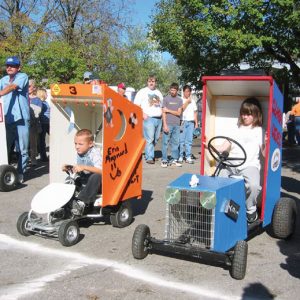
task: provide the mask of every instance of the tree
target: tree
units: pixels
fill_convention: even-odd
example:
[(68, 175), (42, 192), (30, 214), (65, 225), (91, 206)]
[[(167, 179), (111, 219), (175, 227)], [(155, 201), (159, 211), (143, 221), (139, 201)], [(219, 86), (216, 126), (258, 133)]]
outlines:
[(0, 56), (11, 54), (17, 54), (24, 60), (26, 60), (39, 40), (44, 34), (48, 24), (52, 21), (53, 11), (55, 11), (56, 3), (55, 1), (40, 0), (7, 0), (0, 2)]
[(73, 46), (78, 45), (81, 43), (89, 44), (93, 44), (102, 40), (102, 36), (107, 37), (107, 36), (114, 37), (119, 35), (117, 34), (127, 27), (127, 14), (132, 0), (125, 1), (123, 0), (118, 0), (117, 4), (112, 0), (56, 0), (57, 8), (54, 17), (54, 31), (68, 43)]
[(31, 55), (31, 63), (24, 66), (24, 71), (32, 78), (36, 79), (37, 83), (41, 83), (46, 79), (48, 85), (56, 82), (69, 83), (82, 82), (82, 76), (85, 70), (85, 62), (81, 55), (80, 51), (73, 48), (66, 42), (62, 41), (52, 41), (54, 42), (40, 43), (36, 47)]
[(59, 82), (81, 82), (84, 71), (92, 71), (109, 84), (115, 85), (123, 80), (127, 85), (138, 89), (145, 85), (146, 79), (149, 74), (157, 74), (160, 80), (160, 88), (167, 90), (170, 83), (177, 80), (178, 71), (174, 62), (164, 63), (160, 54), (157, 50), (157, 44), (143, 32), (136, 28), (131, 27), (127, 24), (130, 20), (130, 4), (135, 0), (21, 0), (0, 0), (0, 59), (3, 63), (8, 55), (17, 55), (21, 58), (24, 70), (31, 78), (35, 78), (38, 83), (47, 78), (48, 83)]
[(299, 1), (287, 0), (258, 0), (254, 1), (244, 0), (201, 0), (161, 0), (157, 5), (157, 9), (151, 24), (153, 38), (158, 41), (161, 50), (170, 52), (183, 69), (183, 77), (196, 83), (200, 74), (215, 74), (226, 68), (238, 68), (241, 62), (248, 62), (251, 66), (270, 70), (275, 61), (287, 65), (290, 70), (289, 74), (292, 81), (300, 87), (300, 69), (298, 65), (300, 53), (300, 44)]

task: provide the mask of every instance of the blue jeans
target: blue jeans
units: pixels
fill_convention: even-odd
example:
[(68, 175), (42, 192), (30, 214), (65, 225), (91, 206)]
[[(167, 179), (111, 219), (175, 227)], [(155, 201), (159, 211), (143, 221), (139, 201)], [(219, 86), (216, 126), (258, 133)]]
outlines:
[(296, 139), (299, 146), (300, 144), (300, 116), (296, 116), (295, 119), (295, 131)]
[(155, 146), (157, 143), (160, 136), (161, 129), (162, 125), (162, 120), (163, 119), (159, 118), (148, 117), (145, 121), (144, 119), (143, 127), (144, 133), (144, 137), (146, 141), (145, 152), (145, 159), (148, 160), (153, 160), (154, 158), (154, 150)]
[(8, 158), (10, 155), (10, 153), (15, 142), (16, 149), (18, 153), (18, 173), (23, 175), (26, 169), (29, 157), (28, 155), (29, 141), (29, 120), (20, 120), (18, 121), (10, 124), (6, 124), (6, 132), (7, 144)]
[(190, 158), (191, 156), (191, 149), (193, 141), (193, 135), (194, 125), (194, 121), (183, 121), (182, 128), (183, 129), (181, 133), (180, 134), (180, 152), (179, 157), (183, 158), (184, 149), (185, 147), (185, 154), (186, 158)]
[(172, 160), (178, 160), (179, 156), (179, 144), (180, 126), (178, 125), (168, 125), (169, 131), (168, 133), (163, 132), (162, 145), (162, 161), (167, 161), (168, 159), (168, 145), (170, 141), (171, 149), (171, 156)]
[(47, 159), (46, 148), (46, 134), (48, 133), (49, 136), (49, 123), (41, 123), (42, 130), (39, 136), (39, 147), (41, 159), (43, 160)]

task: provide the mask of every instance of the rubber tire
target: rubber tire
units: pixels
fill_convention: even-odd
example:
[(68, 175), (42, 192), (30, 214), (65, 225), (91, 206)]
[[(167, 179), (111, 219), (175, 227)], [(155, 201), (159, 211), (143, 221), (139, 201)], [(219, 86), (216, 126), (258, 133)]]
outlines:
[(295, 228), (297, 211), (296, 204), (294, 200), (290, 198), (280, 198), (278, 202), (276, 204), (274, 208), (272, 219), (271, 228), (272, 235), (276, 238), (282, 239), (286, 239), (290, 237), (294, 232)]
[[(1, 165), (0, 168), (0, 190), (4, 192), (8, 192), (13, 190), (16, 188), (18, 181), (18, 176), (16, 168), (10, 165)], [(5, 179), (8, 174), (10, 173), (12, 177), (12, 180), (8, 185)]]
[(150, 237), (150, 230), (148, 226), (144, 224), (141, 224), (136, 227), (132, 239), (132, 254), (135, 259), (143, 259), (148, 255), (149, 251), (147, 247), (147, 237)]
[(113, 227), (122, 228), (123, 228), (131, 224), (133, 219), (133, 213), (132, 208), (130, 202), (126, 201), (121, 203), (116, 213), (112, 213), (110, 216), (110, 221)]
[(236, 243), (236, 244), (234, 248), (234, 255), (233, 255), (231, 267), (230, 272), (231, 277), (235, 279), (240, 280), (244, 279), (246, 273), (247, 263), (248, 245), (246, 241), (242, 240), (241, 240)]
[[(58, 237), (59, 241), (63, 246), (68, 247), (75, 245), (78, 242), (80, 234), (80, 230), (77, 222), (73, 220), (65, 220), (67, 221), (63, 221), (60, 226), (58, 232)], [(74, 234), (75, 231), (75, 235), (74, 236), (70, 236), (70, 234)]]
[[(25, 228), (25, 225), (28, 220), (28, 216), (29, 212), (23, 212), (19, 217), (17, 221), (16, 228), (17, 226), (17, 231), (23, 236), (29, 236), (34, 234), (33, 232), (29, 231)], [(31, 213), (31, 218), (37, 218), (37, 216), (33, 213)]]

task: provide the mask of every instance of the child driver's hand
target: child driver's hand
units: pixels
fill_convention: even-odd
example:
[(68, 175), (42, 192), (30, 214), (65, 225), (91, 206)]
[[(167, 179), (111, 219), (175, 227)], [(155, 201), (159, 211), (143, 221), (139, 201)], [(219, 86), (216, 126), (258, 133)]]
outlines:
[(73, 171), (76, 173), (78, 173), (84, 171), (84, 166), (82, 165), (74, 165), (73, 167)]

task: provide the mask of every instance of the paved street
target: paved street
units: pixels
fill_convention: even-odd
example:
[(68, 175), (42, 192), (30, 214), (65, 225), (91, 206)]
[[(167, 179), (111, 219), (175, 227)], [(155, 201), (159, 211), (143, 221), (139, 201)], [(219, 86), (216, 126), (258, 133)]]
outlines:
[[(288, 241), (278, 241), (264, 232), (249, 241), (247, 274), (244, 280), (238, 281), (231, 278), (227, 269), (217, 266), (153, 254), (140, 261), (133, 259), (131, 252), (131, 242), (133, 231), (137, 225), (143, 223), (149, 225), (152, 237), (163, 238), (166, 206), (163, 198), (165, 186), (184, 172), (199, 173), (199, 158), (194, 165), (184, 164), (182, 168), (170, 167), (162, 170), (159, 160), (155, 165), (144, 164), (143, 179), (143, 200), (133, 202), (135, 216), (134, 221), (130, 226), (122, 229), (115, 228), (101, 221), (93, 225), (85, 224), (81, 227), (81, 241), (71, 248), (64, 247), (57, 241), (36, 236), (24, 237), (19, 235), (16, 229), (16, 221), (19, 215), (30, 208), (31, 199), (39, 189), (48, 184), (48, 164), (41, 164), (28, 172), (30, 178), (22, 188), (9, 193), (0, 193), (1, 204), (0, 219), (0, 299), (155, 299), (299, 299), (300, 287), (300, 216), (298, 220), (295, 235)], [(300, 190), (300, 152), (299, 148), (283, 148), (282, 195), (298, 199)], [(193, 148), (194, 155), (198, 157), (199, 144)]]

